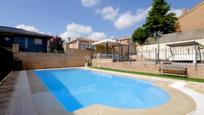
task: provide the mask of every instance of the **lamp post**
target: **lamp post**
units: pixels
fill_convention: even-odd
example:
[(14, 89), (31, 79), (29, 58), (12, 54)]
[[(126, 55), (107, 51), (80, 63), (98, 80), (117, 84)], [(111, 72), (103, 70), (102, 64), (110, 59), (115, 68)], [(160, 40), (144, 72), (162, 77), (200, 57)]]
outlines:
[(158, 32), (154, 32), (154, 37), (157, 41), (157, 46), (156, 59), (155, 63), (158, 64), (160, 63), (160, 43), (159, 38), (162, 37), (163, 33), (160, 31), (156, 31)]

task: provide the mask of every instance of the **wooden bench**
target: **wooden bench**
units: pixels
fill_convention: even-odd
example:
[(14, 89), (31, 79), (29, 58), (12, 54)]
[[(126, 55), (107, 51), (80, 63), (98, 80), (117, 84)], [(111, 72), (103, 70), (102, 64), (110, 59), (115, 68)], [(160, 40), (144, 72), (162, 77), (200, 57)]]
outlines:
[(164, 66), (160, 66), (159, 70), (160, 74), (163, 74), (161, 75), (166, 74), (181, 75), (187, 78), (188, 76), (188, 74), (187, 67), (179, 66), (171, 65), (168, 65)]

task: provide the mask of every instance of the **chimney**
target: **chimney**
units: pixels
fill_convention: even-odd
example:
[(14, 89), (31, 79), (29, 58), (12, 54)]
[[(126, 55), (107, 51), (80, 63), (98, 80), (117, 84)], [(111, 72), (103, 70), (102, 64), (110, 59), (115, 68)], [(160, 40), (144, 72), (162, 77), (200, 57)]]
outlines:
[(68, 43), (71, 39), (70, 36), (69, 38), (68, 36)]

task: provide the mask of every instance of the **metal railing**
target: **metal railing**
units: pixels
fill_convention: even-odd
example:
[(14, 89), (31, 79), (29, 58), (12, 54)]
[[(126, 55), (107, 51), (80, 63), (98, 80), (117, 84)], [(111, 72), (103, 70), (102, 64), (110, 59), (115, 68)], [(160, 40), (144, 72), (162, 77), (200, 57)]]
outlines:
[(108, 54), (102, 53), (98, 53), (93, 55), (94, 59), (111, 59), (116, 58), (120, 55), (118, 54)]
[(112, 59), (114, 61), (121, 61), (128, 60), (128, 58), (129, 57), (118, 54), (112, 54), (100, 53), (96, 53), (98, 54), (93, 54), (93, 58), (96, 59)]

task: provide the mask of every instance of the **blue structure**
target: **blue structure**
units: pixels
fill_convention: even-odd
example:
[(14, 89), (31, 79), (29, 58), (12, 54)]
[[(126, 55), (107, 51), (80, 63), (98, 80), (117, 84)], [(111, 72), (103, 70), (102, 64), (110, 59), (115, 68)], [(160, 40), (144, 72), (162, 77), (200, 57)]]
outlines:
[(52, 36), (47, 35), (39, 33), (28, 31), (21, 29), (20, 29), (9, 27), (0, 26), (0, 46), (8, 48), (12, 48), (12, 44), (19, 44), (20, 51), (27, 52), (47, 52), (47, 42)]

